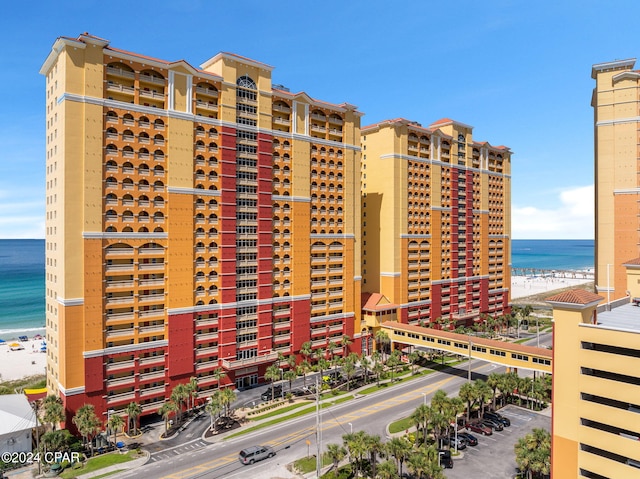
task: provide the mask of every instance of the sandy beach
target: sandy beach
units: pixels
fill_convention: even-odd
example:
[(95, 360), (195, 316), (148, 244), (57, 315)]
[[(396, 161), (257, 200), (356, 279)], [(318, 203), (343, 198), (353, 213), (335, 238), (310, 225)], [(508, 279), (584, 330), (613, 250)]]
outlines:
[[(42, 341), (41, 339), (29, 339), (28, 341), (10, 340), (0, 344), (0, 383), (7, 381), (23, 378), (29, 376), (45, 374), (46, 368), (46, 353), (40, 352)], [(16, 350), (12, 350), (10, 344), (20, 344), (24, 349)]]
[(569, 278), (559, 277), (539, 276), (535, 277), (527, 276), (512, 276), (511, 283), (511, 299), (520, 298), (569, 287), (574, 287), (578, 288), (582, 285), (593, 281), (593, 275), (588, 273), (576, 273), (574, 277)]

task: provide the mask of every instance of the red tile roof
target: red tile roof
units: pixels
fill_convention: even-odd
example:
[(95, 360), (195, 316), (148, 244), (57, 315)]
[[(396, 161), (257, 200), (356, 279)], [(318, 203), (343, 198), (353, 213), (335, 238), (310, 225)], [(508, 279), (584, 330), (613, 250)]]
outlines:
[(624, 262), (623, 265), (640, 265), (640, 258), (635, 258)]
[(361, 302), (363, 310), (374, 311), (387, 310), (392, 309), (396, 309), (397, 305), (390, 303), (385, 296), (379, 293), (361, 293)]
[(583, 305), (603, 300), (604, 298), (596, 294), (583, 289), (578, 289), (560, 293), (546, 299), (547, 302), (567, 303)]

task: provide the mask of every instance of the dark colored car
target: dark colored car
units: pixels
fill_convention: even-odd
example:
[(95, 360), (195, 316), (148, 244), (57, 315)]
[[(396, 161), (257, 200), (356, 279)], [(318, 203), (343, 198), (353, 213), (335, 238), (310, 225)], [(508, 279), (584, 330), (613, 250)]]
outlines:
[(247, 448), (240, 451), (239, 456), (239, 460), (243, 465), (252, 464), (255, 462), (275, 456), (275, 451), (269, 446), (252, 446)]
[(481, 423), (469, 423), (466, 427), (470, 430), (477, 433), (488, 436), (493, 434), (492, 428), (485, 425)]
[(504, 429), (502, 423), (499, 421), (487, 418), (486, 418), (482, 420), (482, 423), (490, 427), (496, 431), (501, 431)]
[(467, 432), (458, 432), (458, 436), (460, 439), (460, 437), (464, 439), (469, 446), (475, 446), (479, 443), (478, 442), (477, 438), (473, 435)]
[(504, 427), (508, 427), (512, 424), (511, 423), (509, 419), (496, 412), (486, 412), (484, 415), (485, 418), (496, 420), (502, 423)]
[[(264, 401), (268, 401), (272, 399), (272, 391), (271, 387), (268, 387), (261, 395), (261, 400)], [(282, 396), (282, 387), (278, 385), (276, 385), (273, 389), (273, 396), (274, 398), (278, 398)]]
[(451, 452), (448, 450), (438, 450), (439, 458), (440, 465), (445, 468), (449, 469), (453, 468), (453, 461), (451, 456)]

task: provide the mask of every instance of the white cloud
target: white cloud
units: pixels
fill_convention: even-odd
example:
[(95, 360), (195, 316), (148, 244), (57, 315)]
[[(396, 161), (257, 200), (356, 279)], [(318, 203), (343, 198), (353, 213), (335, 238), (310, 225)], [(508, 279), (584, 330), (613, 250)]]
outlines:
[(594, 189), (593, 185), (578, 187), (572, 187), (559, 192), (554, 207), (544, 209), (534, 206), (528, 206), (512, 205), (512, 237), (516, 239), (592, 239), (594, 235)]

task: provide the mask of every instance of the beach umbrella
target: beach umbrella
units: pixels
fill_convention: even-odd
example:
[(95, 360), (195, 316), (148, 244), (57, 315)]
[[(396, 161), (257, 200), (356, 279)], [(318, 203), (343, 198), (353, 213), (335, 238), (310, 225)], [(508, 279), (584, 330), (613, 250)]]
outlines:
[(22, 346), (18, 343), (14, 343), (16, 342), (12, 343), (8, 346), (13, 347), (18, 347)]
[(0, 343), (5, 343), (6, 341), (2, 339), (0, 339)]

